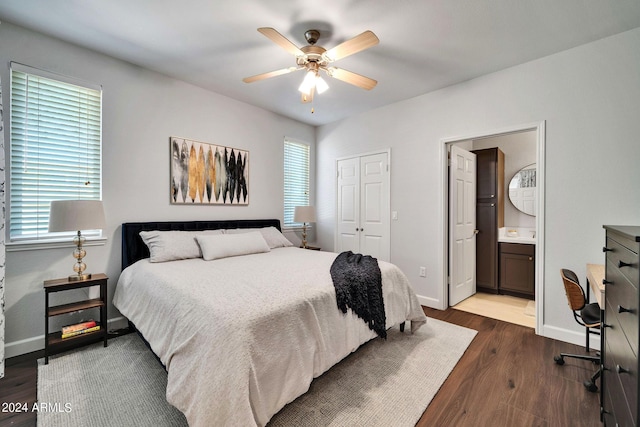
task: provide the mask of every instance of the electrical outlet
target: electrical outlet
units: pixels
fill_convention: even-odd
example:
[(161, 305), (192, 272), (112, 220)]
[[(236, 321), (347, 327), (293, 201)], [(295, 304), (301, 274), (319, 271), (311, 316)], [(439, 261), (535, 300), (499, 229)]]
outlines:
[(398, 220), (398, 212), (396, 211), (392, 211), (392, 220)]
[(426, 267), (420, 267), (419, 270), (419, 276), (422, 277), (426, 277)]

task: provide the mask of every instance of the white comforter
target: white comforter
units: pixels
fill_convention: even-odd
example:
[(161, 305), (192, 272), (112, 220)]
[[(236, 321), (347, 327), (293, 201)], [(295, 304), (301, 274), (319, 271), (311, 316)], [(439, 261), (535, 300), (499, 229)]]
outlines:
[[(376, 335), (350, 311), (345, 315), (338, 309), (329, 269), (337, 254), (292, 248), (279, 248), (267, 253), (242, 256), (211, 261), (196, 259), (151, 264), (146, 258), (123, 270), (118, 282), (113, 302), (123, 315), (133, 322), (149, 343), (168, 371), (167, 400), (185, 414), (190, 426), (262, 426), (285, 405), (306, 392), (314, 379)], [(380, 261), (387, 328), (409, 320), (413, 332), (427, 321), (422, 309), (404, 274), (394, 265)]]

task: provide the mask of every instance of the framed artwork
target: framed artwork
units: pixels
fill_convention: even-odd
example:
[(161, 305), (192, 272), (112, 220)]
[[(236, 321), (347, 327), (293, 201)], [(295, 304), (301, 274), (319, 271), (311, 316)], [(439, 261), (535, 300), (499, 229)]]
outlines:
[(170, 137), (170, 154), (171, 158), (170, 173), (170, 204), (188, 204), (249, 205), (249, 151), (211, 144), (178, 137)]

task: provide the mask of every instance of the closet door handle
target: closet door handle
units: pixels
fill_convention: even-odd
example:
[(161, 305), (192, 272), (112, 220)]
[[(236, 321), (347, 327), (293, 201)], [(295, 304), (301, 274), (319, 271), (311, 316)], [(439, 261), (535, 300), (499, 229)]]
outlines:
[(603, 279), (602, 282), (603, 285), (611, 285), (615, 282), (610, 281), (606, 279)]
[(618, 268), (627, 267), (631, 266), (632, 264), (624, 262), (620, 260), (618, 264)]
[(604, 247), (603, 246), (602, 251), (605, 252), (613, 251), (614, 250), (606, 247)]

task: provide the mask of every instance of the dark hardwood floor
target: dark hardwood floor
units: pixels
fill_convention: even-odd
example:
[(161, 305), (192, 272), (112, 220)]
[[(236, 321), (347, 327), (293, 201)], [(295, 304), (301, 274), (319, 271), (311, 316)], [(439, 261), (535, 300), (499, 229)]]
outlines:
[(564, 366), (556, 365), (552, 357), (561, 352), (583, 354), (584, 348), (535, 335), (533, 329), (451, 309), (442, 311), (425, 308), (427, 316), (477, 330), (477, 335), (419, 421), (416, 427), (439, 426), (466, 426), (517, 427), (534, 426), (580, 427), (599, 426), (599, 393), (589, 393), (581, 383), (593, 374), (597, 367), (590, 362), (567, 358)]
[(7, 360), (5, 366), (5, 377), (0, 380), (0, 405), (12, 403), (26, 404), (28, 410), (23, 412), (19, 411), (7, 411), (12, 408), (0, 407), (0, 427), (10, 426), (17, 427), (29, 427), (36, 426), (36, 413), (31, 411), (33, 405), (36, 401), (37, 389), (37, 356), (44, 356), (43, 352), (38, 352), (43, 354), (33, 355), (32, 357), (24, 356)]
[[(585, 348), (537, 336), (532, 329), (451, 309), (442, 311), (425, 308), (426, 314), (431, 317), (477, 330), (478, 334), (418, 422), (417, 427), (452, 426), (486, 426), (497, 427), (554, 426), (561, 427), (578, 426), (583, 427), (600, 426), (598, 393), (588, 393), (581, 383), (593, 373), (596, 366), (588, 362), (567, 358), (565, 366), (556, 366), (552, 357), (561, 352), (582, 353)], [(4, 378), (0, 380), (0, 402), (24, 402), (30, 408), (36, 400), (37, 386), (37, 361), (33, 358), (29, 360), (8, 360)], [(0, 427), (9, 426), (36, 426), (36, 412), (8, 413), (0, 411)]]

